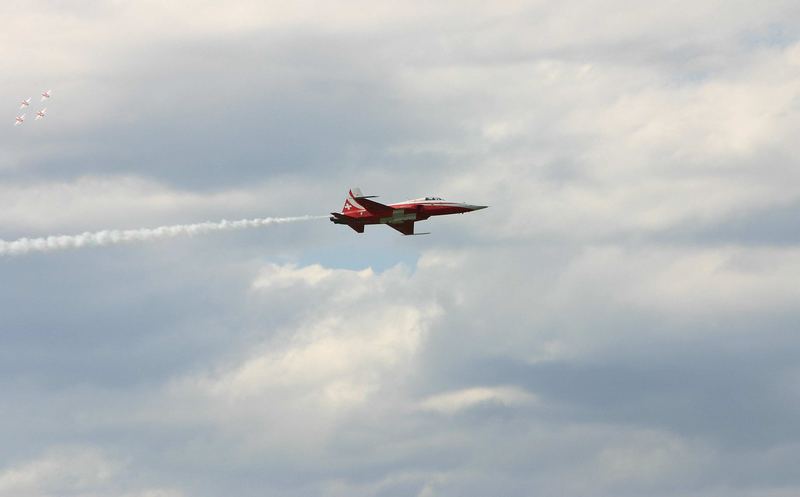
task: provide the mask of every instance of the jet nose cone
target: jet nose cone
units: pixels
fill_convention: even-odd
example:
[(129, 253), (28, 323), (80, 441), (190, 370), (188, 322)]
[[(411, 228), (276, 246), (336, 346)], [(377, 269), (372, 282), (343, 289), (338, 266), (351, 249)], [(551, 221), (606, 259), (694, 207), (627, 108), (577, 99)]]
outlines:
[(487, 208), (489, 206), (472, 205), (467, 206), (472, 210), (475, 211), (475, 210), (479, 210)]

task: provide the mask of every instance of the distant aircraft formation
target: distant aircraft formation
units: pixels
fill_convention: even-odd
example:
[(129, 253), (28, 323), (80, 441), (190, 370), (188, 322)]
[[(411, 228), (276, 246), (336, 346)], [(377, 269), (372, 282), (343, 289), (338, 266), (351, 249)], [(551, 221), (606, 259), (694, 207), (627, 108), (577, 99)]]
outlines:
[(414, 222), (425, 220), (433, 216), (470, 212), (486, 208), (487, 206), (450, 202), (438, 197), (426, 197), (387, 205), (371, 200), (375, 196), (364, 196), (359, 188), (351, 188), (341, 213), (332, 212), (330, 220), (335, 224), (343, 224), (348, 226), (359, 233), (363, 233), (366, 224), (385, 224), (405, 235), (421, 235), (430, 233), (414, 233)]
[[(20, 115), (16, 116), (14, 124), (16, 126), (22, 125), (25, 121), (26, 112)], [(37, 121), (44, 118), (46, 115), (47, 108), (43, 108), (39, 111), (37, 111), (35, 119)], [(32, 98), (30, 97), (20, 102), (20, 109), (27, 109), (30, 105)], [(40, 94), (42, 102), (51, 98), (51, 90), (45, 90)]]

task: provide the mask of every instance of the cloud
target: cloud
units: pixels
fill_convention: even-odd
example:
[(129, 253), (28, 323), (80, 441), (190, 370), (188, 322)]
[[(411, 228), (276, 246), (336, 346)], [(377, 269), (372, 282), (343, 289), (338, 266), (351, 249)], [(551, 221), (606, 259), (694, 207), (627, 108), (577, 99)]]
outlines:
[[(377, 275), (371, 271), (329, 270), (316, 265), (301, 267), (290, 265), (278, 266), (270, 264), (263, 269), (252, 287), (253, 298), (268, 306), (274, 295), (287, 291), (290, 284), (303, 290), (309, 284), (314, 290), (315, 309), (298, 322), (292, 319), (288, 329), (261, 343), (251, 345), (250, 350), (230, 364), (220, 365), (214, 373), (187, 377), (174, 383), (172, 395), (193, 397), (194, 401), (209, 405), (199, 412), (218, 412), (213, 416), (223, 429), (234, 416), (248, 425), (255, 423), (261, 431), (301, 434), (297, 429), (307, 430), (292, 423), (307, 410), (324, 417), (327, 412), (335, 415), (366, 406), (368, 402), (385, 394), (411, 373), (418, 351), (422, 347), (439, 312), (435, 304), (423, 305), (414, 295), (389, 300), (385, 292), (397, 283), (407, 283), (407, 276), (397, 269)], [(368, 307), (361, 304), (368, 295), (374, 302)]]
[(753, 248), (746, 249), (729, 247), (701, 249), (673, 249), (648, 246), (623, 250), (618, 247), (598, 247), (590, 249), (572, 262), (571, 267), (565, 270), (559, 286), (553, 289), (551, 297), (566, 304), (559, 294), (571, 300), (584, 293), (588, 300), (597, 298), (613, 287), (613, 294), (601, 297), (605, 302), (616, 301), (620, 307), (654, 310), (672, 317), (687, 316), (731, 315), (757, 313), (774, 313), (791, 310), (795, 291), (789, 275), (795, 273), (797, 249)]
[(185, 494), (172, 489), (142, 486), (134, 483), (135, 479), (127, 471), (126, 465), (95, 448), (76, 446), (66, 446), (52, 449), (37, 458), (0, 471), (0, 495), (15, 495), (23, 497), (33, 497), (67, 493), (77, 496), (87, 496), (116, 491), (121, 482), (126, 480), (125, 485), (135, 484), (127, 492), (115, 494), (121, 497), (179, 497)]
[(795, 495), (798, 481), (796, 292), (797, 130), (798, 47), (796, 2), (684, 2), (638, 6), (623, 2), (386, 3), (159, 2), (69, 4), (39, 0), (0, 7), (7, 21), (0, 50), (7, 74), (0, 96), (12, 104), (49, 86), (55, 90), (42, 126), (11, 127), (0, 136), (0, 238), (257, 217), (325, 213), (340, 206), (346, 188), (357, 185), (387, 201), (430, 194), (492, 206), (480, 213), (425, 221), (433, 236), (404, 238), (377, 227), (361, 236), (326, 222), (280, 227), (280, 237), (260, 231), (0, 261), (2, 330), (0, 400), (0, 494), (29, 495), (460, 495)]
[(530, 403), (535, 401), (535, 396), (525, 391), (511, 387), (475, 387), (436, 395), (425, 399), (420, 403), (420, 407), (425, 410), (450, 414), (479, 405), (496, 403), (507, 406), (511, 406)]
[(253, 291), (259, 291), (268, 290), (274, 288), (285, 288), (304, 284), (312, 287), (327, 283), (333, 278), (348, 278), (353, 285), (353, 291), (358, 291), (363, 282), (375, 277), (374, 272), (369, 268), (359, 271), (335, 271), (317, 264), (301, 267), (294, 265), (282, 265), (272, 264), (262, 269), (257, 279), (253, 284)]

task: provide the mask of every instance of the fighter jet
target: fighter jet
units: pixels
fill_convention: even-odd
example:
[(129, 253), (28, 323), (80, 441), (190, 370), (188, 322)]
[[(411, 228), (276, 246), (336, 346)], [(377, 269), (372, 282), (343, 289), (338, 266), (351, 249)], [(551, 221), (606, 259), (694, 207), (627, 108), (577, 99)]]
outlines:
[(15, 119), (15, 126), (21, 125), (24, 122), (25, 118), (25, 114), (20, 115), (22, 116), (17, 116)]
[(22, 109), (29, 106), (30, 102), (31, 102), (31, 98), (30, 97), (20, 102), (20, 109)]
[(51, 90), (47, 90), (41, 93), (41, 101), (45, 101), (43, 100), (48, 99), (51, 97), (50, 91), (51, 93)]
[(386, 205), (373, 200), (374, 196), (364, 196), (359, 188), (352, 188), (349, 192), (341, 213), (332, 212), (330, 220), (335, 224), (343, 224), (348, 226), (359, 233), (363, 233), (366, 224), (385, 224), (405, 235), (422, 235), (430, 233), (414, 233), (414, 222), (426, 220), (432, 216), (470, 212), (488, 207), (463, 203), (449, 202), (439, 197), (427, 197)]
[(39, 120), (44, 118), (47, 110), (48, 109), (44, 108), (43, 109), (37, 112), (36, 115), (35, 120)]

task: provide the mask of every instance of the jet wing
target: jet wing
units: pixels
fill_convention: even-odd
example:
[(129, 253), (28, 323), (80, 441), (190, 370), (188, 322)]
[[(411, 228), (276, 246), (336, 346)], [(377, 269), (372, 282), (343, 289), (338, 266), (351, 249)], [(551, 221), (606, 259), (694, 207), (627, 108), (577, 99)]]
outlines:
[(405, 221), (407, 222), (395, 223), (388, 223), (388, 226), (398, 231), (404, 235), (414, 235), (414, 221)]
[(399, 223), (387, 223), (387, 225), (405, 235), (426, 235), (431, 233), (414, 233), (414, 225), (415, 221), (406, 221)]
[(365, 209), (371, 213), (376, 215), (383, 216), (387, 216), (391, 215), (396, 209), (389, 206), (370, 199), (371, 198), (363, 196), (354, 197), (354, 200)]

